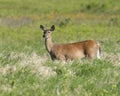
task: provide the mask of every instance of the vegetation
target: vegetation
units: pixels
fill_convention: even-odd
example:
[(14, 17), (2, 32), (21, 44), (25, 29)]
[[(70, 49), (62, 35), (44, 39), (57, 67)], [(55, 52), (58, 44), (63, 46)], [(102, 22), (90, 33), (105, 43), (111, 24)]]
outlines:
[[(90, 0), (92, 1), (86, 0), (39, 0), (0, 0), (0, 96), (54, 96), (119, 96), (120, 92), (120, 17), (120, 5), (119, 0)], [(83, 59), (79, 61), (75, 61), (65, 62), (58, 61), (52, 62), (45, 48), (44, 44), (44, 40), (42, 37), (42, 32), (39, 28), (40, 23), (48, 28), (54, 24), (56, 28), (52, 35), (53, 42), (58, 43), (64, 43), (80, 41), (88, 39), (93, 39), (99, 42), (101, 47), (101, 60), (92, 60)]]

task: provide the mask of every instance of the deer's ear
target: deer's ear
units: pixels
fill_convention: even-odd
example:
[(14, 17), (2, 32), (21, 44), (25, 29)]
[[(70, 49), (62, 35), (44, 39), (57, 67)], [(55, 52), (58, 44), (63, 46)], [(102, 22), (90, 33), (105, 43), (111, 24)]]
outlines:
[(44, 30), (44, 26), (42, 25), (40, 25), (40, 29), (43, 30)]
[(50, 31), (54, 31), (55, 30), (55, 26), (53, 24), (50, 29)]

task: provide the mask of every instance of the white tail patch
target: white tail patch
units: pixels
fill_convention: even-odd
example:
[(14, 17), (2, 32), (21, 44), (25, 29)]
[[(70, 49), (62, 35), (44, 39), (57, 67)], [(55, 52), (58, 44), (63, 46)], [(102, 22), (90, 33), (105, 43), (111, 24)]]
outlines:
[(97, 43), (99, 47), (98, 51), (97, 52), (97, 58), (100, 59), (101, 59), (100, 56), (100, 47), (99, 43)]

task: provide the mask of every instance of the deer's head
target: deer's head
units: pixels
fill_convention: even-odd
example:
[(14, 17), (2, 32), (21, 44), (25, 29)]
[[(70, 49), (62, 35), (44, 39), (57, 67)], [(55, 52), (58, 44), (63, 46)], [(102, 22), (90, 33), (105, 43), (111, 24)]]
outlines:
[(47, 39), (51, 37), (52, 30), (53, 32), (55, 30), (55, 26), (53, 24), (50, 29), (45, 29), (43, 25), (40, 25), (40, 28), (43, 32), (43, 38)]

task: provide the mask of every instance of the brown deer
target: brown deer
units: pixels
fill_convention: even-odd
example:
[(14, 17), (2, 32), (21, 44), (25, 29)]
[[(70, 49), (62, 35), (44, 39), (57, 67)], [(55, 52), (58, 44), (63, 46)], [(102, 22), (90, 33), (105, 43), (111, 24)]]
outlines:
[(51, 33), (55, 30), (55, 26), (53, 24), (50, 29), (45, 29), (43, 25), (40, 25), (40, 27), (43, 31), (43, 36), (45, 39), (45, 45), (46, 49), (51, 57), (52, 60), (67, 60), (78, 59), (86, 57), (91, 59), (96, 58), (94, 57), (100, 58), (100, 47), (98, 43), (92, 40), (87, 40), (79, 42), (72, 43), (62, 44), (54, 44), (52, 41)]

